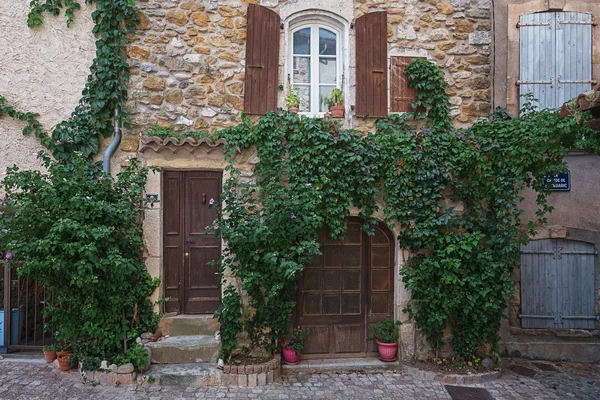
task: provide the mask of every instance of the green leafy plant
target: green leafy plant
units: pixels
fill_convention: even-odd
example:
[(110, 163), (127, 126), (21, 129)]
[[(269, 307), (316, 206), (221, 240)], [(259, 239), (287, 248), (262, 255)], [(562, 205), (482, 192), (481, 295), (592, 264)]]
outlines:
[(174, 132), (171, 127), (165, 127), (155, 124), (148, 130), (148, 136), (154, 136), (163, 139), (173, 138), (172, 137), (182, 140), (189, 138), (198, 140), (208, 138), (214, 140), (219, 139), (219, 134), (215, 133), (195, 132), (196, 131), (188, 132)]
[(54, 333), (55, 342), (72, 348), (75, 357), (87, 362), (92, 359), (114, 361), (122, 357), (138, 357), (143, 350), (136, 347), (135, 340), (141, 333), (155, 330), (159, 318), (152, 310), (153, 305), (148, 299), (158, 285), (158, 280), (151, 278), (142, 259), (143, 239), (139, 217), (148, 201), (142, 196), (148, 170), (140, 168), (136, 160), (114, 180), (89, 163), (83, 155), (75, 153), (70, 164), (54, 161), (42, 153), (41, 158), (48, 172), (34, 171), (21, 171), (16, 167), (10, 168), (0, 186), (6, 194), (5, 202), (13, 210), (14, 215), (0, 214), (0, 238), (9, 266), (17, 269), (19, 275), (35, 279), (54, 295), (45, 305), (43, 312), (46, 319), (46, 329)]
[(370, 325), (368, 326), (369, 330), (372, 334), (374, 338), (383, 343), (397, 343), (399, 339), (399, 327), (402, 323), (400, 321), (396, 321), (392, 318), (388, 318), (384, 320)]
[(305, 340), (306, 336), (310, 333), (310, 328), (304, 328), (296, 327), (292, 332), (291, 339), (288, 341), (283, 341), (283, 347), (292, 349), (295, 353), (300, 354), (304, 348), (305, 344)]
[(225, 288), (223, 299), (215, 315), (221, 326), (220, 335), (223, 344), (221, 350), (221, 357), (224, 361), (229, 362), (233, 351), (237, 348), (237, 334), (242, 330), (241, 298), (238, 292), (234, 286), (230, 284)]
[(61, 346), (55, 345), (45, 345), (47, 346), (43, 346), (43, 351), (54, 351), (61, 350), (60, 347)]
[(299, 91), (296, 89), (290, 86), (289, 88), (288, 86), (288, 93), (285, 99), (286, 103), (289, 108), (291, 108), (295, 107), (295, 108), (299, 107), (301, 99), (300, 98)]
[(333, 89), (329, 98), (328, 101), (329, 106), (339, 106), (343, 105), (343, 92), (340, 88), (336, 88), (334, 89)]

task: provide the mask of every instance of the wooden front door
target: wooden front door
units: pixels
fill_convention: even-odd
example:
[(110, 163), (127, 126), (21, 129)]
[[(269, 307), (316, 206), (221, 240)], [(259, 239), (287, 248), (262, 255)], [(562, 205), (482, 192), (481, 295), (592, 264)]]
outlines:
[(221, 240), (205, 234), (206, 227), (212, 224), (216, 216), (215, 208), (209, 208), (210, 198), (218, 201), (221, 191), (221, 173), (201, 171), (164, 171), (164, 202), (163, 229), (164, 235), (163, 239), (164, 249), (163, 256), (165, 297), (171, 298), (166, 302), (165, 311), (190, 314), (203, 313), (214, 313), (220, 304), (221, 292), (216, 269), (207, 264), (211, 261), (219, 258), (221, 249)]
[(393, 278), (394, 244), (392, 234), (384, 227), (376, 227), (374, 236), (370, 237), (360, 231), (360, 220), (352, 219), (348, 224), (348, 230), (343, 240), (332, 240), (327, 229), (321, 230), (320, 239), (322, 256), (314, 257), (312, 264), (305, 269), (298, 291), (298, 303), (296, 311), (297, 325), (311, 328), (302, 353), (308, 358), (362, 357), (377, 354), (374, 342), (368, 339), (367, 325), (393, 316)]

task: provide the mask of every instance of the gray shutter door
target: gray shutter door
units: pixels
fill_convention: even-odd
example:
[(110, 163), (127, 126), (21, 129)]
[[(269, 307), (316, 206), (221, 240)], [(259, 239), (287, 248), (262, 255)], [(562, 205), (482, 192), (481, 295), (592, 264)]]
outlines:
[(556, 83), (558, 107), (581, 93), (592, 90), (592, 15), (584, 13), (570, 12), (556, 12), (556, 44), (557, 48), (556, 65), (557, 69), (556, 73), (557, 79)]
[(521, 246), (521, 319), (523, 328), (550, 328), (595, 329), (595, 307), (594, 272), (595, 250), (592, 244), (582, 242), (559, 239), (547, 239), (530, 242), (527, 246)]
[(553, 256), (553, 240), (548, 239), (529, 242), (528, 246), (522, 246), (521, 251), (521, 316), (523, 328), (552, 328), (556, 327), (554, 313), (558, 303), (558, 299), (554, 289), (557, 285), (556, 272), (557, 266)]
[[(520, 95), (531, 93), (539, 100), (540, 108), (557, 108), (556, 93), (553, 86), (556, 80), (555, 70), (556, 42), (555, 31), (556, 27), (554, 13), (535, 13), (520, 16), (519, 26), (520, 40), (520, 70), (519, 83)], [(525, 101), (521, 96), (519, 101), (520, 109)]]

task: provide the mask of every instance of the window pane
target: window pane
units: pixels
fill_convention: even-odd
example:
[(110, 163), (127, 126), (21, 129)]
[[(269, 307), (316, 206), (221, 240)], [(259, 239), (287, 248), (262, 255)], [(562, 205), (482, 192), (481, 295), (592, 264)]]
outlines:
[(337, 64), (336, 59), (326, 58), (320, 58), (319, 63), (319, 84), (336, 84), (337, 72)]
[(322, 112), (326, 112), (329, 110), (329, 106), (327, 100), (330, 98), (332, 90), (336, 87), (332, 86), (321, 86), (320, 89), (320, 97), (319, 95), (320, 103), (320, 107), (319, 111)]
[(294, 54), (310, 54), (310, 28), (305, 28), (294, 33), (293, 43), (293, 48)]
[(326, 29), (320, 28), (319, 31), (319, 55), (336, 55), (337, 44), (336, 35), (332, 32)]
[(310, 83), (310, 57), (294, 57), (293, 76), (293, 83)]
[(311, 111), (310, 106), (310, 86), (299, 86), (295, 88), (298, 90), (300, 98), (300, 102), (299, 111), (302, 112), (309, 112)]

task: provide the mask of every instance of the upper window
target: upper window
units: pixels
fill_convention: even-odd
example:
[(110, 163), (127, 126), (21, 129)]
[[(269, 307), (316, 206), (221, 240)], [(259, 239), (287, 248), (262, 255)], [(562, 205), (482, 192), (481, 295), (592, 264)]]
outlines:
[(301, 100), (299, 109), (301, 113), (313, 115), (321, 115), (328, 111), (328, 100), (333, 89), (341, 87), (341, 78), (342, 72), (341, 59), (340, 32), (329, 26), (315, 23), (298, 26), (291, 31), (291, 66), (292, 70), (290, 74), (292, 87), (298, 90)]
[[(520, 37), (520, 74), (518, 83), (521, 95), (531, 93), (539, 102), (539, 108), (558, 108), (563, 104), (583, 92), (589, 91), (592, 87), (593, 80), (592, 75), (592, 27), (594, 22), (591, 14), (574, 12), (547, 12), (521, 15), (518, 26)], [(526, 101), (521, 96), (520, 107)]]

